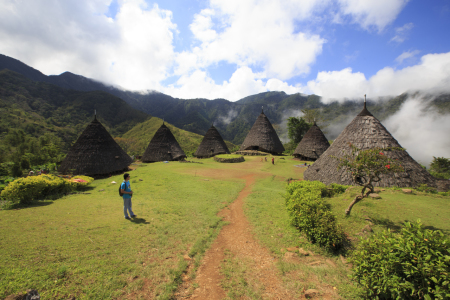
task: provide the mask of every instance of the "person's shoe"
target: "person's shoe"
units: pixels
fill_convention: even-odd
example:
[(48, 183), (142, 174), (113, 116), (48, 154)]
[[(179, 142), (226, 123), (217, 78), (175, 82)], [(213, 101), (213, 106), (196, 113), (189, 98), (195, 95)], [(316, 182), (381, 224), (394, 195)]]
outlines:
[(133, 215), (133, 216), (130, 217), (133, 218), (137, 217), (137, 215)]
[(127, 216), (126, 218), (125, 216), (125, 219), (130, 220), (131, 218)]

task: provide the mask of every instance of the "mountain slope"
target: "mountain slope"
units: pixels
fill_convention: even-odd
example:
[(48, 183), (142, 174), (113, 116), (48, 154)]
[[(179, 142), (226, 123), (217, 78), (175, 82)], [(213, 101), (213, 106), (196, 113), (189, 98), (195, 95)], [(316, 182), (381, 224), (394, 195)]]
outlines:
[[(138, 124), (126, 133), (122, 135), (122, 138), (132, 139), (135, 144), (134, 146), (138, 153), (143, 154), (153, 136), (163, 123), (162, 119), (156, 117), (152, 117), (144, 122)], [(186, 154), (191, 154), (195, 152), (203, 139), (202, 135), (197, 134), (177, 128), (171, 124), (165, 122), (165, 124), (171, 131), (180, 145), (183, 150)], [(231, 149), (236, 146), (229, 142), (225, 141), (229, 149)]]

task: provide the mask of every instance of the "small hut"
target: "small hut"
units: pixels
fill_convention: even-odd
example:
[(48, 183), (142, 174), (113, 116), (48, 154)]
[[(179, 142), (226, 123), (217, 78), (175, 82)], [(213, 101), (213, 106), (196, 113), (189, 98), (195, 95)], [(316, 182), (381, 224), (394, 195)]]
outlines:
[(256, 121), (246, 137), (240, 148), (240, 151), (247, 150), (257, 150), (274, 154), (280, 154), (285, 150), (277, 134), (269, 120), (262, 110)]
[[(335, 140), (331, 146), (321, 155), (319, 159), (304, 172), (304, 179), (312, 181), (320, 181), (328, 185), (332, 183), (336, 183), (346, 185), (354, 185), (350, 173), (343, 168), (338, 170), (339, 161), (334, 157), (342, 157), (347, 154), (351, 154), (350, 143), (363, 150), (375, 148), (402, 147), (397, 141), (381, 123), (381, 122), (368, 111), (364, 101), (364, 108), (343, 131)], [(404, 172), (392, 174), (383, 174), (379, 182), (374, 183), (374, 186), (385, 187), (397, 186), (400, 187), (415, 187), (421, 184), (427, 184), (430, 186), (436, 187), (435, 179), (422, 167), (405, 151), (389, 151), (385, 154), (392, 158), (397, 159), (401, 162)]]
[(158, 129), (153, 137), (150, 142), (142, 157), (142, 161), (146, 162), (171, 161), (182, 160), (186, 158), (186, 156), (184, 152), (175, 138), (168, 127), (163, 122), (162, 126)]
[(62, 174), (85, 175), (95, 177), (100, 177), (128, 170), (129, 165), (132, 163), (132, 159), (126, 153), (116, 142), (101, 123), (97, 119), (95, 115), (94, 120), (89, 124), (71, 148), (59, 167), (58, 171)]
[(220, 154), (231, 154), (227, 146), (217, 129), (212, 125), (205, 135), (201, 143), (198, 148), (194, 154), (195, 157), (201, 158), (205, 158), (214, 156)]
[(302, 160), (313, 161), (317, 160), (330, 146), (330, 144), (321, 130), (317, 125), (314, 120), (314, 123), (308, 131), (304, 136), (296, 148), (293, 154), (296, 158), (298, 158)]

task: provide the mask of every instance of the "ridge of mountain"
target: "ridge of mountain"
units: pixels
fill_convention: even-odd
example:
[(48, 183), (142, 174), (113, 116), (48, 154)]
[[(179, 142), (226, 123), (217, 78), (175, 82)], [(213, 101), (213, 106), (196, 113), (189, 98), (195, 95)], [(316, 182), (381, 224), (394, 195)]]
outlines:
[[(320, 96), (314, 95), (295, 94), (289, 95), (284, 92), (265, 92), (245, 97), (235, 102), (224, 99), (218, 99), (210, 100), (202, 98), (192, 99), (179, 99), (155, 91), (146, 93), (127, 91), (78, 75), (67, 72), (57, 75), (47, 76), (15, 59), (0, 54), (0, 70), (5, 68), (12, 69), (35, 81), (42, 81), (66, 88), (86, 91), (99, 90), (109, 93), (126, 101), (131, 107), (156, 117), (161, 118), (179, 128), (203, 135), (213, 123), (224, 139), (236, 144), (241, 144), (263, 107), (266, 115), (270, 120), (281, 139), (287, 143), (287, 135), (286, 118), (301, 115), (301, 109), (320, 109), (328, 124), (334, 125), (343, 123), (351, 116), (356, 115), (360, 109), (361, 105), (360, 101), (348, 100), (342, 103), (336, 102), (325, 104), (321, 102)], [(378, 119), (382, 120), (397, 112), (408, 97), (406, 93), (396, 97), (389, 97), (384, 101), (368, 101), (368, 108)], [(450, 95), (441, 95), (431, 103), (445, 112), (450, 112)], [(340, 126), (325, 133), (328, 139), (333, 139), (338, 135)]]

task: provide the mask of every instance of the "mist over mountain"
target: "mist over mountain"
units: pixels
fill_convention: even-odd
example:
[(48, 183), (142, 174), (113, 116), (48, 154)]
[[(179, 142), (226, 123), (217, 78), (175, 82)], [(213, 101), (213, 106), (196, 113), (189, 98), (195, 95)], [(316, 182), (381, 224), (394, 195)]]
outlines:
[[(318, 125), (326, 126), (325, 135), (330, 140), (335, 139), (345, 127), (359, 112), (363, 107), (362, 99), (339, 99), (323, 103), (320, 96), (314, 95), (295, 94), (289, 95), (284, 92), (266, 92), (249, 96), (234, 102), (223, 99), (179, 99), (154, 91), (137, 92), (124, 90), (118, 87), (113, 87), (95, 80), (67, 72), (57, 75), (47, 76), (15, 59), (0, 54), (0, 70), (7, 69), (19, 73), (32, 80), (54, 84), (60, 87), (80, 91), (104, 91), (122, 99), (132, 107), (148, 114), (162, 119), (182, 129), (203, 135), (213, 123), (218, 128), (224, 139), (236, 144), (241, 144), (262, 109), (274, 126), (283, 142), (288, 142), (287, 135), (286, 121), (288, 117), (301, 116), (301, 109), (319, 109), (326, 122)], [(368, 95), (367, 107), (386, 127), (401, 144), (418, 160), (426, 164), (435, 156), (441, 156), (450, 157), (450, 146), (447, 138), (440, 138), (431, 144), (425, 125), (431, 122), (437, 126), (431, 126), (433, 133), (439, 136), (445, 136), (450, 128), (446, 125), (450, 112), (450, 94), (441, 93), (437, 94), (425, 94), (418, 92), (410, 92), (394, 97), (372, 98)], [(412, 124), (421, 129), (411, 136), (404, 133), (415, 131)], [(420, 141), (426, 141), (434, 146), (424, 147)], [(441, 120), (440, 124), (435, 124), (435, 120)]]

